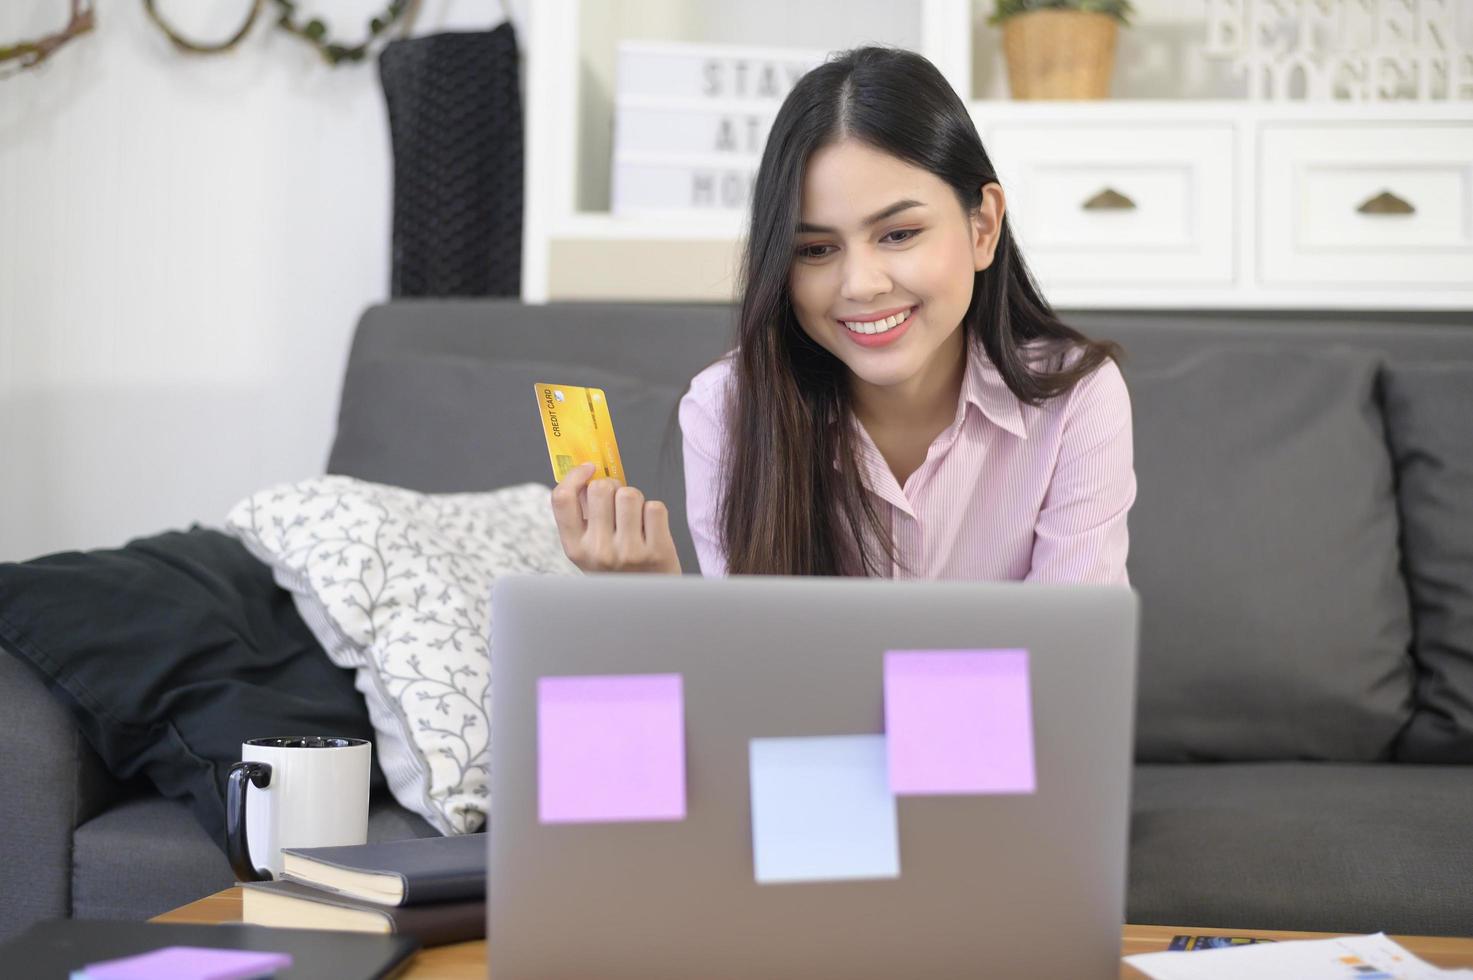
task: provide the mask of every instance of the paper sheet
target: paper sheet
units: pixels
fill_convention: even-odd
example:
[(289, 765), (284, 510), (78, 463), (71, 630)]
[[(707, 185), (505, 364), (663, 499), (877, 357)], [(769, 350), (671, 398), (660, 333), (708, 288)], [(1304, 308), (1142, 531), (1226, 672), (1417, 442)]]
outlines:
[(1123, 957), (1126, 962), (1155, 980), (1226, 980), (1230, 978), (1251, 978), (1255, 980), (1422, 980), (1426, 978), (1473, 978), (1473, 969), (1445, 970), (1425, 962), (1382, 933), (1317, 940), (1300, 940), (1199, 951), (1154, 952)]

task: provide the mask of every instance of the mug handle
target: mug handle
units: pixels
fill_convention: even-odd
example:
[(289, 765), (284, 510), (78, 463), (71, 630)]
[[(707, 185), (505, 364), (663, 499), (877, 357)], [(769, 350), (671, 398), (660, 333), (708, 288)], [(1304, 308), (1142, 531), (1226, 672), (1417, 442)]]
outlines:
[(227, 818), (227, 854), (237, 879), (241, 881), (271, 881), (273, 877), (269, 870), (256, 868), (250, 860), (246, 827), (246, 786), (247, 780), (258, 788), (266, 788), (270, 784), (272, 768), (269, 763), (253, 761), (243, 761), (232, 764), (228, 779)]

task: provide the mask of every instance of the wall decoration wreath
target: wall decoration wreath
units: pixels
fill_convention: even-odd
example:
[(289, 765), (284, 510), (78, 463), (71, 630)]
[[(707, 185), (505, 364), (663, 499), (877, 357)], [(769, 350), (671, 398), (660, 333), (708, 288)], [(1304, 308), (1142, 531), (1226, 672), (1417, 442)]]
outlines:
[(169, 39), (176, 49), (188, 54), (216, 54), (231, 50), (248, 34), (269, 1), (277, 8), (276, 26), (299, 37), (313, 46), (330, 65), (363, 61), (376, 41), (396, 25), (401, 25), (406, 33), (418, 8), (419, 0), (390, 0), (385, 10), (368, 21), (368, 37), (358, 44), (348, 45), (331, 39), (326, 23), (319, 18), (313, 17), (304, 22), (298, 14), (298, 0), (250, 0), (241, 26), (227, 39), (217, 42), (201, 41), (184, 36), (172, 26), (158, 10), (156, 0), (142, 0), (149, 18)]
[[(192, 54), (216, 54), (233, 50), (250, 31), (269, 2), (277, 8), (276, 26), (312, 45), (331, 66), (364, 61), (377, 41), (397, 25), (401, 28), (401, 35), (407, 35), (419, 5), (419, 0), (390, 0), (384, 10), (369, 20), (367, 37), (358, 44), (345, 44), (332, 38), (326, 23), (317, 16), (304, 20), (298, 12), (299, 0), (249, 0), (242, 23), (232, 35), (221, 41), (202, 41), (187, 37), (174, 28), (158, 9), (157, 0), (142, 0), (146, 14), (179, 51)], [(37, 39), (0, 45), (0, 79), (36, 67), (66, 43), (95, 28), (96, 19), (92, 0), (69, 0), (70, 18), (62, 29)]]
[(77, 37), (92, 30), (96, 24), (92, 0), (70, 0), (70, 17), (68, 23), (60, 30), (39, 39), (6, 45), (0, 43), (0, 79), (36, 67), (63, 45)]

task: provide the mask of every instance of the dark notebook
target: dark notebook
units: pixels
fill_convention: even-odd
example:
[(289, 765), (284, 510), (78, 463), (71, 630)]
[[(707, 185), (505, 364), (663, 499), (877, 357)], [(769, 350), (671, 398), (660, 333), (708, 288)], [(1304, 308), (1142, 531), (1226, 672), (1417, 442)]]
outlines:
[(284, 878), (383, 905), (414, 905), (422, 903), (484, 899), (486, 894), (487, 840), (485, 833), (408, 839), (356, 845), (282, 849)]
[(411, 906), (386, 906), (290, 881), (266, 881), (262, 882), (243, 882), (243, 921), (250, 924), (299, 928), (333, 929), (377, 933), (393, 933), (412, 936), (427, 947), (485, 938), (486, 906), (484, 899), (416, 904)]
[(4, 976), (40, 980), (67, 980), (71, 972), (89, 964), (145, 953), (168, 946), (191, 946), (287, 953), (294, 959), (291, 967), (274, 974), (282, 980), (315, 980), (328, 977), (338, 980), (375, 980), (394, 976), (407, 964), (420, 944), (407, 936), (357, 934), (296, 929), (278, 929), (236, 924), (204, 925), (72, 919), (38, 923), (14, 939), (0, 945), (0, 958)]

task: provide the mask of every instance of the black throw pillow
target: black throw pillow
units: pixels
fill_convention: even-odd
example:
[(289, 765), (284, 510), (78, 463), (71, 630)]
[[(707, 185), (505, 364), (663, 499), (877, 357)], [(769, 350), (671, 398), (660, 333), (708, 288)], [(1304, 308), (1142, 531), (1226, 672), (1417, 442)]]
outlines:
[[(223, 850), (226, 778), (244, 739), (278, 735), (323, 734), (371, 739), (373, 734), (364, 699), (353, 687), (353, 674), (332, 664), (298, 614), (290, 594), (275, 584), (271, 570), (225, 532), (192, 524), (189, 529), (130, 540), (120, 549), (56, 553), (21, 563), (0, 563), (0, 647), (31, 665), (66, 709), (114, 776), (124, 781), (143, 773), (165, 797), (185, 802)], [(371, 772), (374, 791), (386, 786), (377, 763)]]

